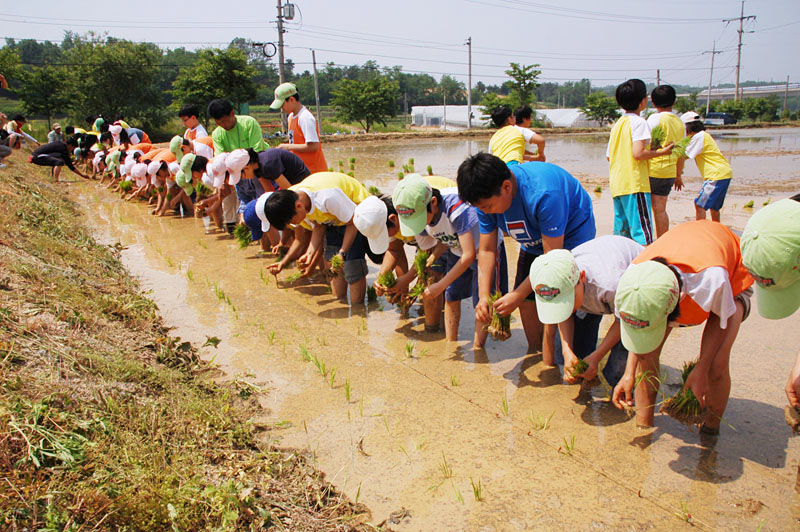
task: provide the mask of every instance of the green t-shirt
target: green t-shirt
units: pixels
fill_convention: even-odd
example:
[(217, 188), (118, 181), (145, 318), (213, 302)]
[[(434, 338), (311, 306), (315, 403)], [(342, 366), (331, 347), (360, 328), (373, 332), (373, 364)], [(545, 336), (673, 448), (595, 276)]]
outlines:
[(265, 151), (268, 147), (264, 141), (261, 128), (257, 120), (252, 117), (244, 115), (236, 115), (236, 125), (230, 130), (226, 130), (221, 127), (217, 127), (212, 134), (215, 155), (230, 152), (236, 149), (245, 149), (252, 148), (257, 152)]

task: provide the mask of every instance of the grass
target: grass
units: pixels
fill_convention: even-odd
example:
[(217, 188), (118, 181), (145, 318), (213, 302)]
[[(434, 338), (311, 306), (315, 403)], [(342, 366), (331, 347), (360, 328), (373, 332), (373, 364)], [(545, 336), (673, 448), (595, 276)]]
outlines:
[(476, 482), (471, 476), (470, 481), (475, 501), (479, 502), (483, 502), (483, 498), (481, 481), (479, 478)]
[(537, 431), (542, 431), (546, 430), (550, 427), (551, 421), (554, 415), (554, 411), (548, 416), (536, 412), (532, 409), (529, 414), (529, 421), (533, 429)]
[(273, 447), (251, 420), (259, 413), (248, 388), (205, 379), (209, 366), (199, 359), (194, 345), (169, 336), (154, 303), (142, 295), (135, 280), (124, 269), (119, 259), (120, 246), (99, 245), (81, 223), (85, 217), (63, 189), (47, 184), (46, 170), (26, 164), (22, 153), (14, 153), (9, 167), (0, 174), (0, 240), (9, 244), (0, 246), (0, 279), (11, 288), (0, 292), (0, 447), (0, 473), (7, 496), (0, 497), (0, 520), (8, 530), (175, 530), (338, 529), (344, 521), (360, 530), (368, 530), (366, 509), (343, 498), (311, 465), (310, 453)]
[(439, 465), (439, 471), (443, 480), (450, 479), (454, 477), (454, 473), (451, 465), (447, 461), (446, 456), (442, 450), (442, 460)]

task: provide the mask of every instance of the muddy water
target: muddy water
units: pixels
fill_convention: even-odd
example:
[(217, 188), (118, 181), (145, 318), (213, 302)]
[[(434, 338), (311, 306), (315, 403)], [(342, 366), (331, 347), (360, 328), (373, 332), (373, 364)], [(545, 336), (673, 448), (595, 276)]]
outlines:
[[(466, 341), (447, 346), (441, 335), (425, 334), (415, 309), (407, 319), (382, 300), (356, 312), (334, 300), (322, 284), (286, 288), (263, 270), (274, 259), (260, 256), (252, 246), (243, 252), (227, 235), (207, 234), (203, 220), (150, 217), (142, 205), (125, 203), (89, 184), (74, 187), (100, 240), (126, 245), (124, 261), (151, 292), (175, 333), (200, 345), (211, 335), (223, 339), (219, 347), (202, 350), (233, 378), (263, 387), (264, 420), (277, 425), (271, 436), (280, 445), (310, 448), (330, 480), (373, 510), (375, 523), (408, 512), (391, 527), (400, 530), (685, 530), (683, 507), (698, 528), (726, 530), (787, 530), (797, 528), (800, 501), (793, 491), (800, 446), (782, 420), (783, 383), (800, 342), (797, 319), (769, 322), (754, 313), (742, 328), (731, 358), (733, 389), (720, 439), (711, 443), (666, 417), (657, 417), (657, 429), (643, 431), (608, 404), (608, 390), (600, 386), (589, 391), (561, 384), (558, 370), (542, 366), (540, 354), (526, 354), (518, 319), (509, 342), (490, 342), (486, 354), (474, 355)], [(465, 150), (482, 148), (473, 144), (457, 148), (443, 141), (422, 151), (420, 145), (335, 147), (356, 157), (356, 175), (374, 159), (376, 165), (414, 157), (418, 169), (432, 163), (437, 174), (452, 175)], [(695, 328), (676, 331), (662, 356), (668, 382), (676, 382), (680, 363), (696, 356), (702, 330)], [(749, 215), (741, 206), (746, 198), (732, 194), (723, 219), (740, 230)], [(610, 233), (610, 197), (593, 194), (599, 234)], [(673, 221), (687, 219), (694, 213), (689, 196), (677, 196), (670, 206)], [(471, 338), (472, 313), (464, 306), (460, 338)], [(551, 417), (549, 429), (535, 431), (529, 418)], [(303, 361), (301, 346), (318, 362)], [(472, 485), (479, 482), (481, 501), (477, 501)], [(574, 451), (568, 454), (565, 443), (574, 438)], [(390, 174), (379, 184), (390, 185)]]

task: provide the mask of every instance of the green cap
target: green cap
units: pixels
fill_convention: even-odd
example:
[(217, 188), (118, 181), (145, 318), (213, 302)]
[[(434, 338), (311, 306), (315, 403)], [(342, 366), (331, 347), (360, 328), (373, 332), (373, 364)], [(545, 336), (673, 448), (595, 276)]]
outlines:
[(432, 188), (417, 172), (406, 176), (395, 188), (393, 192), (393, 203), (398, 214), (401, 234), (406, 237), (415, 236), (423, 232), (427, 223), (427, 206), (432, 196)]
[(534, 291), (538, 315), (541, 322), (545, 324), (557, 324), (565, 321), (570, 317), (574, 309), (575, 300), (574, 289), (580, 278), (580, 271), (571, 252), (564, 249), (555, 249), (536, 258), (530, 267), (530, 281)]
[(180, 167), (185, 173), (191, 177), (191, 169), (196, 159), (196, 155), (192, 153), (184, 155), (180, 162)]
[(275, 90), (274, 93), (274, 100), (270, 106), (273, 110), (281, 108), (287, 98), (298, 93), (296, 87), (293, 83), (281, 83)]
[(181, 148), (183, 143), (183, 138), (177, 135), (172, 138), (170, 142), (169, 147), (170, 152), (174, 154), (178, 163), (180, 163), (184, 155)]
[(194, 188), (192, 184), (191, 174), (186, 172), (182, 169), (179, 169), (175, 177), (175, 183), (179, 186), (185, 191), (187, 195), (191, 195), (194, 191)]
[(759, 313), (764, 317), (770, 319), (781, 319), (792, 315), (800, 306), (800, 202), (790, 199), (783, 199), (759, 210), (749, 220), (741, 237), (741, 247), (743, 263), (756, 282), (756, 291)]
[(624, 272), (619, 281), (615, 299), (615, 307), (620, 318), (622, 343), (626, 349), (636, 354), (645, 354), (654, 351), (660, 344), (664, 338), (669, 314), (675, 309), (680, 297), (680, 291), (677, 277), (669, 267), (654, 261), (647, 261), (642, 263), (632, 265)]

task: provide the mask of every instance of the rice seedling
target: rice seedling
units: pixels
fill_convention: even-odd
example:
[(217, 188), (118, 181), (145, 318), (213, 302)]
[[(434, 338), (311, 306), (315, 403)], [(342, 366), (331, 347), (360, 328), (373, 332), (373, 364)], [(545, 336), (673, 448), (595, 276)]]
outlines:
[(389, 271), (379, 275), (377, 280), (379, 284), (380, 284), (386, 288), (390, 288), (395, 286), (397, 279), (393, 271)]
[(348, 377), (345, 382), (344, 386), (344, 390), (346, 401), (349, 405), (351, 399), (351, 395), (352, 391), (350, 382)]
[(350, 170), (352, 171), (347, 172), (347, 175), (354, 178), (355, 177), (354, 172), (354, 171)]
[(371, 195), (377, 196), (381, 196), (382, 192), (376, 186), (372, 185), (368, 187), (368, 193)]
[(356, 160), (356, 158), (355, 157), (351, 157), (349, 158), (349, 162), (351, 165), (355, 164)]
[(213, 193), (212, 189), (205, 185), (204, 183), (200, 182), (194, 187), (198, 195), (207, 196)]
[(588, 369), (589, 365), (583, 359), (579, 359), (576, 365), (571, 369), (570, 373), (572, 377), (576, 377)]
[(269, 276), (266, 274), (265, 274), (264, 270), (260, 270), (260, 277), (263, 283), (264, 281), (265, 285), (269, 286), (270, 282), (269, 281)]
[(343, 268), (344, 262), (344, 258), (340, 254), (336, 254), (331, 258), (329, 271), (331, 277), (335, 277), (341, 274)]
[(325, 338), (323, 337), (319, 337), (318, 336), (317, 341), (321, 346), (327, 346), (327, 342)]
[(250, 232), (246, 225), (242, 224), (237, 224), (235, 228), (233, 233), (234, 237), (237, 241), (240, 249), (245, 249), (252, 241), (252, 237)]
[(408, 159), (408, 164), (410, 165), (414, 165), (415, 161), (413, 157)]
[(450, 483), (457, 501), (459, 501), (463, 506), (464, 502), (463, 496), (460, 490), (455, 484), (453, 480), (451, 479)]
[(192, 281), (194, 280), (193, 273), (190, 269), (187, 269), (186, 271), (186, 275), (189, 280)]
[(374, 287), (372, 286), (368, 286), (366, 290), (367, 300), (369, 302), (373, 302), (377, 300), (377, 293)]
[(413, 354), (416, 346), (416, 342), (410, 340), (408, 341), (407, 341), (404, 348), (405, 352), (407, 358), (413, 358)]
[(456, 375), (455, 374), (451, 374), (450, 381), (451, 386), (456, 387), (457, 385), (458, 387), (460, 383)]
[(471, 476), (470, 478), (471, 484), (475, 501), (479, 502), (483, 502), (482, 489), (481, 481), (479, 478), (476, 482)]
[(674, 143), (672, 153), (676, 155), (680, 158), (686, 158), (686, 150), (688, 146), (691, 141), (692, 137), (687, 136)]
[(168, 256), (166, 257), (167, 263), (170, 267), (174, 267), (175, 265), (175, 264), (172, 258)]
[(680, 501), (681, 511), (681, 517), (685, 522), (690, 523), (692, 518), (691, 514), (688, 510), (688, 501), (686, 500), (682, 500)]
[(761, 205), (766, 206), (770, 204), (771, 199), (769, 196), (766, 201)]
[(394, 160), (389, 160), (388, 163), (389, 168), (393, 168), (395, 167), (395, 163)]
[(359, 406), (360, 416), (363, 417), (364, 413), (364, 399), (363, 392), (360, 397)]
[(403, 165), (403, 171), (407, 174), (412, 173), (411, 168), (410, 166), (406, 164), (407, 165)]
[(201, 346), (203, 347), (212, 346), (216, 349), (221, 341), (222, 340), (215, 336), (208, 337), (207, 335), (205, 343)]
[(328, 374), (328, 370), (324, 361), (320, 360), (316, 355), (312, 355), (312, 362), (322, 377), (326, 377)]
[(685, 386), (686, 380), (696, 364), (696, 361), (684, 362), (681, 377), (681, 390), (673, 396), (665, 400), (661, 406), (660, 411), (666, 414), (680, 422), (689, 426), (700, 425), (703, 421), (705, 413), (691, 389)]
[(403, 453), (406, 457), (410, 459), (410, 457), (408, 453), (402, 445), (399, 445), (399, 448), (402, 453), (403, 451)]
[(355, 498), (355, 504), (358, 504), (358, 499), (359, 501), (361, 491), (361, 487), (362, 483), (360, 481), (358, 487), (357, 492)]
[(533, 429), (538, 431), (542, 431), (547, 430), (550, 426), (551, 421), (554, 415), (554, 411), (547, 417), (543, 414), (538, 414), (532, 409), (529, 414), (529, 421)]
[(299, 347), (301, 355), (304, 361), (308, 362), (312, 362), (312, 357), (309, 352), (305, 346), (301, 344)]
[(274, 344), (276, 332), (275, 331), (271, 331), (267, 336), (267, 338), (270, 346)]
[(298, 281), (302, 276), (302, 272), (295, 272), (286, 277), (286, 284), (291, 285)]
[(119, 187), (120, 191), (125, 192), (129, 192), (133, 187), (133, 181), (129, 181), (125, 180), (127, 181), (122, 181), (119, 185)]
[(430, 280), (427, 270), (427, 262), (430, 256), (430, 252), (423, 250), (418, 250), (415, 256), (414, 263), (414, 267), (416, 271), (418, 280), (422, 282), (427, 288)]
[(204, 243), (202, 239), (198, 239), (198, 242), (199, 246), (205, 249), (208, 249), (208, 247), (206, 243)]
[(328, 380), (330, 389), (333, 389), (335, 385), (335, 379), (337, 372), (337, 368), (332, 368), (330, 371)]
[(755, 201), (751, 200), (744, 204), (744, 208), (748, 209), (752, 209), (754, 206), (754, 202)]
[(599, 194), (602, 193), (602, 186), (599, 186), (599, 185), (595, 187), (594, 192)]
[(563, 439), (564, 444), (562, 448), (566, 454), (571, 456), (575, 449), (575, 436), (573, 433), (568, 440), (565, 436)]
[(344, 162), (342, 160), (338, 160), (338, 165), (340, 169), (344, 166)]
[(445, 480), (450, 479), (454, 477), (453, 469), (447, 461), (444, 453), (442, 450), (442, 460), (439, 465), (439, 470), (444, 481)]
[(433, 172), (432, 165), (428, 165), (427, 168), (427, 174), (429, 175), (433, 175)]
[(355, 165), (351, 163), (349, 166), (349, 169), (352, 171), (356, 170), (355, 169)]
[(490, 298), (490, 303), (492, 306), (492, 318), (488, 330), (494, 339), (504, 341), (511, 337), (511, 315), (501, 316), (494, 308), (494, 302), (498, 300), (502, 295), (499, 291), (495, 291)]
[(329, 167), (328, 170), (328, 172), (333, 172), (334, 170), (334, 168), (333, 167)]
[(398, 172), (398, 180), (402, 180), (403, 179), (405, 175), (404, 172)]
[(651, 129), (651, 135), (650, 150), (657, 150), (661, 148), (664, 141), (666, 137), (666, 132), (661, 125), (657, 125), (657, 126)]
[(509, 404), (507, 396), (505, 394), (499, 406), (501, 411), (505, 416), (509, 416)]

